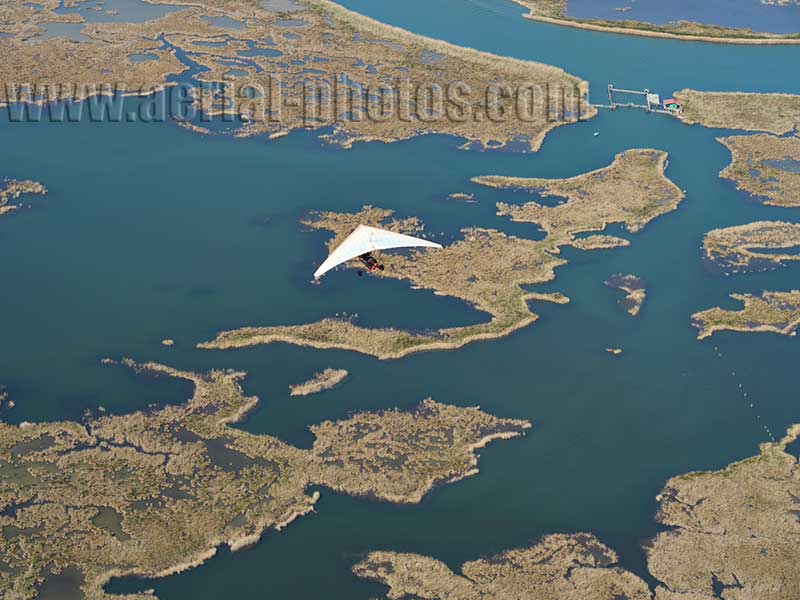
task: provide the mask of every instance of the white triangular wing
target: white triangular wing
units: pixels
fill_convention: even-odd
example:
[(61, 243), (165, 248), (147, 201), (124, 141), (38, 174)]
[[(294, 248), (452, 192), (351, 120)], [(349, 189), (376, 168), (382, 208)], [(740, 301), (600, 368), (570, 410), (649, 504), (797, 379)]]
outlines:
[(359, 225), (328, 257), (313, 274), (317, 279), (338, 265), (371, 251), (407, 247), (422, 247), (443, 248), (439, 244), (422, 239), (369, 226)]

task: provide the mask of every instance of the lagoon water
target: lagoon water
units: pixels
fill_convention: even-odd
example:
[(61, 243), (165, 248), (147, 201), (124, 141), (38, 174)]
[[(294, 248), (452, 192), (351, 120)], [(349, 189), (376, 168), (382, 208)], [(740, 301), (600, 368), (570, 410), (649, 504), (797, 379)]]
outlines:
[(759, 32), (791, 34), (800, 32), (800, 4), (793, 0), (782, 5), (766, 4), (760, 0), (705, 0), (701, 2), (690, 0), (672, 0), (668, 2), (661, 0), (568, 0), (566, 16), (582, 19), (631, 20), (661, 25), (676, 21), (688, 21), (710, 25), (747, 29)]
[[(730, 155), (714, 138), (727, 132), (686, 126), (664, 116), (621, 110), (550, 133), (540, 153), (460, 151), (458, 139), (432, 135), (394, 144), (358, 144), (348, 152), (324, 144), (311, 132), (299, 132), (275, 141), (200, 136), (169, 124), (89, 123), (13, 123), (0, 116), (0, 176), (41, 181), (50, 192), (0, 221), (0, 332), (0, 377), (17, 406), (0, 414), (10, 422), (80, 418), (86, 409), (123, 413), (157, 404), (184, 402), (191, 390), (184, 382), (139, 377), (123, 369), (99, 365), (99, 358), (128, 356), (195, 370), (226, 366), (247, 371), (245, 392), (261, 396), (261, 407), (241, 427), (307, 447), (313, 441), (305, 426), (360, 410), (413, 406), (425, 397), (534, 422), (526, 438), (495, 443), (482, 452), (479, 476), (435, 490), (419, 506), (401, 507), (353, 499), (324, 490), (316, 511), (279, 533), (268, 531), (256, 547), (233, 554), (224, 551), (201, 567), (158, 581), (112, 581), (111, 592), (154, 588), (162, 600), (309, 598), (364, 599), (381, 595), (383, 587), (352, 577), (350, 568), (366, 550), (389, 549), (430, 554), (455, 567), (466, 560), (524, 544), (548, 532), (592, 531), (620, 553), (623, 565), (645, 576), (642, 542), (656, 533), (654, 498), (667, 478), (690, 470), (716, 468), (755, 453), (758, 445), (800, 419), (796, 390), (797, 339), (776, 336), (724, 333), (698, 343), (688, 315), (711, 306), (735, 307), (728, 293), (798, 288), (799, 267), (728, 277), (709, 271), (700, 260), (700, 239), (709, 229), (763, 219), (800, 220), (799, 211), (762, 206), (717, 176)], [(536, 289), (567, 293), (569, 305), (536, 304), (539, 322), (504, 339), (473, 344), (455, 352), (415, 354), (398, 361), (382, 361), (352, 353), (275, 345), (221, 353), (193, 348), (219, 330), (244, 325), (300, 323), (343, 312), (358, 314), (360, 324), (424, 328), (477, 322), (485, 317), (456, 301), (348, 271), (333, 273), (319, 286), (309, 284), (314, 267), (324, 258), (326, 234), (304, 231), (297, 221), (308, 209), (355, 210), (366, 202), (421, 217), (439, 242), (451, 242), (466, 225), (494, 227), (519, 236), (539, 237), (535, 225), (511, 223), (495, 216), (494, 201), (525, 201), (524, 194), (475, 187), (468, 178), (483, 174), (566, 177), (607, 165), (619, 151), (650, 146), (670, 152), (668, 176), (687, 192), (681, 207), (631, 236), (631, 248), (589, 252), (568, 249), (554, 282)], [(525, 22), (519, 7), (500, 0), (410, 0), (402, 4), (347, 0), (344, 5), (391, 24), (476, 48), (555, 64), (591, 81), (593, 100), (602, 100), (607, 82), (668, 92), (682, 87), (800, 93), (796, 72), (800, 48), (748, 48), (674, 42), (594, 33)], [(602, 284), (613, 273), (634, 273), (648, 282), (648, 299), (635, 320), (615, 305), (620, 295)], [(289, 398), (287, 387), (326, 367), (347, 368), (351, 376), (340, 388), (303, 399)], [(474, 193), (477, 203), (465, 204), (445, 198), (456, 191)], [(625, 354), (613, 358), (604, 348), (619, 346)], [(174, 348), (160, 346), (163, 338), (174, 338)]]

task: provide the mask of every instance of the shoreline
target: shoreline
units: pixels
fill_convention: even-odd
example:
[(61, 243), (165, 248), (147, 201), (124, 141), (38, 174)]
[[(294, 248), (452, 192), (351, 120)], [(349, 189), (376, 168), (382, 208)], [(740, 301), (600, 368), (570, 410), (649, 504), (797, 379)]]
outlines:
[[(533, 424), (525, 419), (517, 419), (521, 422), (518, 431), (502, 431), (490, 433), (473, 443), (466, 446), (465, 451), (470, 457), (470, 463), (464, 471), (449, 477), (429, 478), (425, 483), (424, 489), (419, 489), (412, 495), (388, 495), (379, 496), (371, 492), (363, 494), (352, 494), (330, 484), (317, 484), (321, 487), (327, 489), (336, 494), (340, 494), (362, 499), (379, 504), (388, 504), (414, 506), (422, 503), (426, 496), (441, 487), (459, 482), (479, 474), (479, 467), (480, 455), (476, 452), (486, 447), (491, 443), (498, 440), (510, 440), (526, 436), (526, 431), (532, 428)], [(479, 407), (473, 407), (479, 410)]]
[[(197, 343), (195, 348), (209, 350), (225, 350), (245, 348), (276, 343), (282, 343), (321, 350), (344, 350), (375, 357), (379, 360), (395, 360), (417, 352), (440, 351), (449, 351), (456, 350), (475, 341), (483, 341), (499, 339), (527, 326), (539, 319), (538, 315), (533, 314), (529, 317), (521, 320), (497, 331), (484, 331), (451, 341), (432, 341), (392, 352), (382, 353), (373, 353), (355, 344), (351, 345), (340, 344), (336, 342), (309, 340), (283, 333), (255, 333), (250, 337), (242, 340), (230, 339), (225, 335), (240, 332), (241, 330), (220, 331), (213, 340)], [(270, 329), (270, 327), (254, 327), (245, 329)], [(543, 298), (536, 297), (531, 300), (540, 300)]]
[(800, 289), (784, 292), (769, 291), (765, 290), (758, 294), (730, 294), (729, 298), (742, 304), (742, 308), (738, 310), (727, 310), (718, 306), (691, 314), (691, 324), (699, 330), (697, 339), (702, 340), (710, 337), (720, 331), (729, 331), (745, 333), (771, 333), (794, 337), (800, 325)]
[(522, 17), (529, 20), (547, 24), (606, 33), (683, 41), (739, 45), (800, 45), (800, 38), (776, 37), (737, 37), (707, 36), (692, 34), (682, 34), (674, 32), (634, 28), (628, 27), (600, 25), (591, 21), (581, 21), (564, 18), (557, 18), (529, 13), (524, 13)]
[(800, 328), (800, 317), (794, 321), (790, 322), (786, 327), (780, 328), (770, 325), (761, 325), (750, 327), (735, 325), (726, 326), (722, 325), (714, 325), (703, 328), (701, 324), (693, 320), (692, 324), (699, 329), (702, 328), (698, 334), (696, 339), (699, 341), (704, 340), (719, 332), (726, 331), (730, 331), (736, 333), (771, 333), (779, 335), (791, 337), (795, 336), (798, 328)]
[[(468, 120), (422, 119), (417, 123), (395, 118), (390, 122), (330, 117), (310, 122), (296, 110), (285, 110), (283, 122), (238, 110), (243, 106), (255, 111), (255, 103), (217, 106), (214, 93), (204, 93), (202, 85), (226, 81), (225, 69), (218, 59), (233, 58), (245, 43), (256, 44), (263, 33), (276, 32), (278, 18), (273, 11), (238, 5), (222, 8), (189, 0), (176, 0), (174, 5), (183, 9), (141, 22), (105, 23), (86, 29), (86, 41), (72, 45), (59, 38), (43, 39), (34, 52), (15, 37), (0, 42), (16, 60), (4, 69), (8, 80), (14, 80), (20, 72), (31, 71), (36, 60), (43, 64), (30, 85), (42, 86), (62, 73), (73, 72), (73, 80), (128, 83), (122, 96), (148, 97), (180, 84), (175, 76), (189, 73), (193, 107), (209, 117), (232, 114), (242, 115), (242, 126), (226, 132), (237, 139), (266, 134), (270, 140), (297, 129), (320, 129), (320, 137), (347, 150), (356, 142), (382, 141), (389, 143), (429, 134), (449, 135), (468, 144), (478, 143), (485, 149), (505, 146), (522, 135), (531, 153), (540, 149), (548, 133), (559, 127), (596, 117), (598, 111), (588, 100), (589, 82), (558, 67), (537, 61), (503, 56), (425, 36), (374, 19), (327, 0), (300, 0), (310, 26), (299, 48), (281, 40), (282, 52), (299, 57), (316, 52), (334, 61), (314, 81), (335, 80), (336, 72), (352, 62), (350, 55), (365, 59), (372, 56), (384, 64), (385, 75), (398, 87), (407, 79), (415, 84), (461, 80), (478, 90), (498, 78), (512, 85), (535, 84), (570, 90), (577, 107), (577, 119), (574, 111), (554, 118), (483, 120), (487, 104), (479, 98), (468, 100), (470, 112), (479, 115)], [(45, 106), (63, 98), (30, 92), (0, 99), (0, 108), (9, 104)], [(246, 68), (246, 79), (239, 80), (235, 85), (265, 84), (265, 69), (275, 69), (268, 59), (253, 59)], [(87, 86), (68, 95), (78, 104), (96, 97), (119, 95), (102, 87)], [(220, 14), (247, 24), (241, 31), (200, 21), (206, 13)], [(424, 50), (443, 55), (447, 62), (435, 67), (419, 63), (415, 55)], [(214, 51), (196, 52), (195, 41), (218, 40), (236, 45)], [(134, 51), (157, 54), (157, 61), (130, 61), (126, 57)], [(296, 81), (289, 87), (292, 100), (284, 106), (293, 107), (302, 94)], [(209, 127), (198, 127), (198, 123), (178, 123), (182, 128), (207, 135)], [(332, 36), (337, 23), (339, 28), (337, 44), (326, 50), (325, 36)], [(276, 71), (295, 79), (299, 74), (287, 63)], [(370, 85), (379, 81), (370, 73), (361, 84)], [(27, 23), (21, 17), (14, 22), (15, 31)], [(184, 59), (194, 51), (197, 65)], [(331, 135), (321, 131), (325, 126), (334, 126)], [(402, 68), (407, 76), (398, 75), (392, 68)], [(367, 42), (379, 42), (381, 46), (368, 47)], [(114, 35), (122, 42), (108, 42)]]

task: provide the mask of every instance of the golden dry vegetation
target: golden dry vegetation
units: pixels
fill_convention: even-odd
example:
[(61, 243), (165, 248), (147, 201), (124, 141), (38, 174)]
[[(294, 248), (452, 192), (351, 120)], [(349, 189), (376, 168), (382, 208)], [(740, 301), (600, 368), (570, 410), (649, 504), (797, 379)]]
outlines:
[(600, 234), (595, 234), (573, 239), (571, 246), (578, 249), (585, 250), (595, 250), (610, 249), (622, 247), (627, 247), (631, 245), (629, 240), (615, 236)]
[(393, 600), (408, 598), (462, 600), (612, 600), (623, 598), (630, 600), (650, 600), (650, 591), (643, 580), (616, 566), (618, 558), (615, 552), (587, 533), (548, 535), (530, 547), (511, 550), (492, 556), (468, 562), (462, 565), (458, 575), (442, 562), (422, 555), (382, 551), (370, 553), (352, 569), (357, 576), (382, 582), (390, 588), (386, 598)]
[(674, 93), (674, 97), (682, 103), (681, 119), (688, 124), (698, 124), (705, 127), (733, 129), (758, 132), (764, 132), (781, 135), (791, 132), (800, 127), (800, 95), (733, 92), (710, 92), (685, 89)]
[(344, 369), (337, 369), (327, 368), (322, 371), (314, 375), (310, 380), (294, 385), (290, 385), (290, 396), (304, 396), (314, 394), (334, 387), (340, 384), (348, 375), (348, 371)]
[(623, 223), (630, 232), (637, 232), (656, 217), (676, 209), (684, 196), (680, 189), (664, 175), (669, 160), (666, 152), (649, 149), (633, 149), (618, 154), (611, 165), (567, 179), (551, 179), (496, 176), (473, 177), (473, 182), (493, 188), (525, 190), (537, 193), (542, 197), (566, 198), (566, 202), (553, 206), (545, 206), (534, 201), (519, 205), (497, 203), (498, 215), (510, 217), (513, 221), (537, 223), (548, 235), (547, 239), (552, 247), (574, 243), (575, 235), (586, 232), (601, 231), (609, 224)]
[(47, 189), (40, 183), (30, 180), (24, 180), (20, 181), (13, 179), (4, 179), (0, 181), (0, 215), (9, 213), (18, 208), (18, 205), (10, 203), (16, 200), (23, 194), (38, 194), (43, 195), (47, 193)]
[[(657, 519), (666, 529), (646, 547), (649, 572), (663, 584), (656, 595), (656, 600), (674, 600), (688, 598), (695, 600), (754, 598), (761, 600), (783, 600), (800, 597), (800, 571), (796, 568), (800, 557), (800, 521), (797, 516), (800, 493), (800, 465), (796, 456), (789, 455), (785, 450), (800, 435), (800, 426), (794, 426), (781, 442), (762, 445), (760, 454), (731, 465), (720, 471), (686, 474), (671, 479), (658, 497), (659, 507)], [(714, 589), (722, 587), (722, 595)]]

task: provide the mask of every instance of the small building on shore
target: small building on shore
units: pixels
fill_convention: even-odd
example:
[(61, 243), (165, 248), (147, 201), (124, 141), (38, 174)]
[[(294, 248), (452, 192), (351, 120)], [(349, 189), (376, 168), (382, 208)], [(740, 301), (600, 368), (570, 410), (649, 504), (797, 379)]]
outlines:
[(671, 112), (678, 113), (682, 112), (682, 106), (680, 102), (673, 98), (668, 98), (670, 99), (665, 100), (663, 104), (664, 109)]

